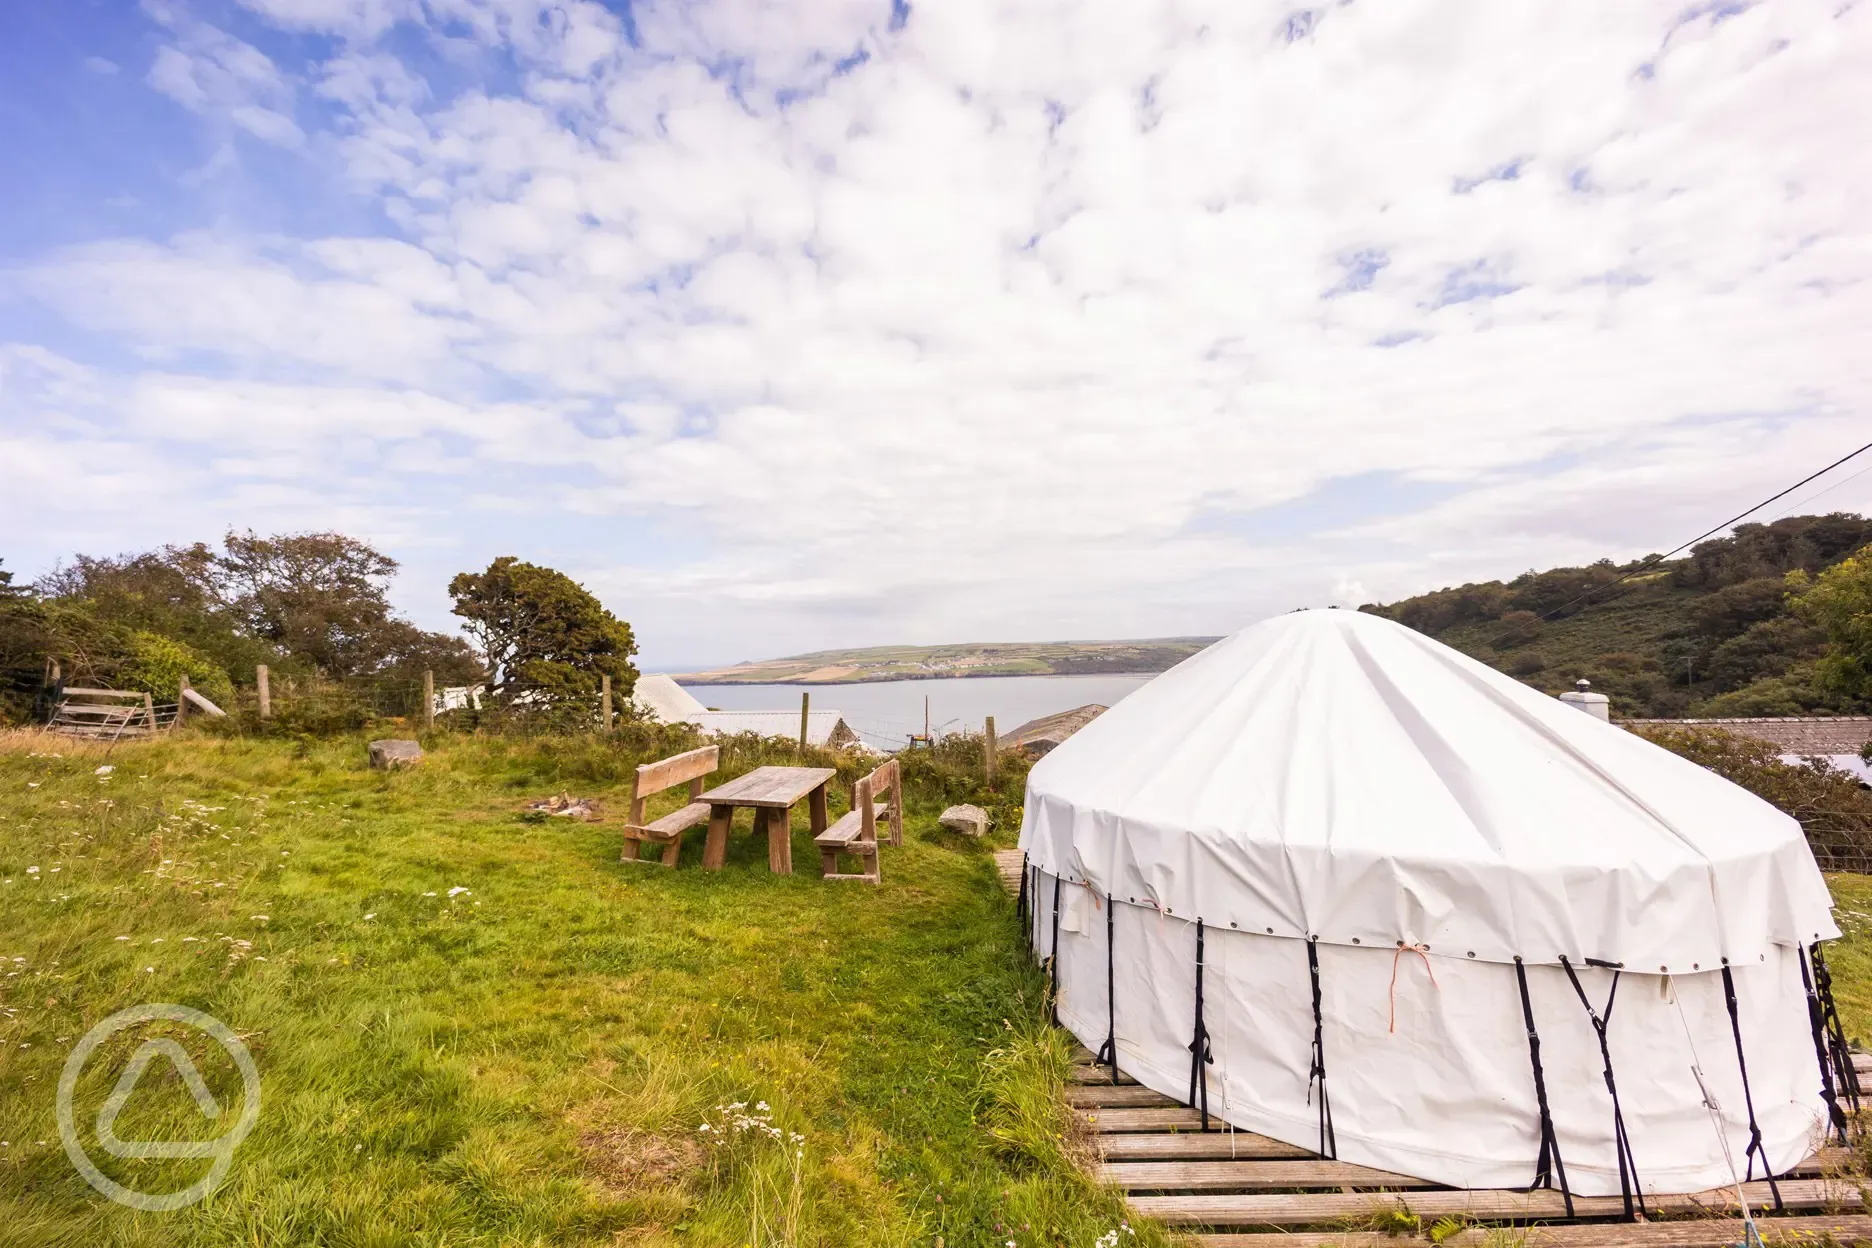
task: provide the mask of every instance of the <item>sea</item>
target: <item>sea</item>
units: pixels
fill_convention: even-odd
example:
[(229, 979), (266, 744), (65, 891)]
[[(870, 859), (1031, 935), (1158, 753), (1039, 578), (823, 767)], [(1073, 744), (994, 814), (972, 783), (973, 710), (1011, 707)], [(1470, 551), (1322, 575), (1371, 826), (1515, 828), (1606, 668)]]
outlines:
[(685, 686), (691, 694), (710, 708), (725, 710), (798, 709), (802, 692), (810, 692), (813, 711), (838, 710), (850, 728), (871, 746), (889, 751), (904, 747), (911, 735), (923, 733), (926, 698), (929, 726), (936, 737), (961, 731), (980, 732), (987, 717), (995, 717), (997, 734), (1008, 733), (1030, 720), (1096, 702), (1109, 707), (1153, 677), (1148, 675), (1083, 675), (950, 678), (825, 685), (774, 684)]

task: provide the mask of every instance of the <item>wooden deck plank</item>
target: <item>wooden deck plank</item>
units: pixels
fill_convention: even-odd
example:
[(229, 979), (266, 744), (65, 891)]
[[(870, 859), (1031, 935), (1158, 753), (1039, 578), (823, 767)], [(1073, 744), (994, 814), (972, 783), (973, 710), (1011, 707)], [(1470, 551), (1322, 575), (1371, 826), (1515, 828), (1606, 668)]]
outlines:
[[(1089, 1128), (1098, 1133), (1135, 1132), (1201, 1131), (1202, 1119), (1197, 1111), (1179, 1106), (1162, 1108), (1117, 1108), (1109, 1109), (1089, 1108), (1076, 1111)], [(1214, 1133), (1226, 1135), (1227, 1131), (1219, 1131), (1221, 1120), (1212, 1112), (1208, 1120)]]
[[(1068, 1082), (1079, 1084), (1098, 1084), (1113, 1087), (1110, 1068), (1103, 1066), (1080, 1064), (1074, 1064), (1069, 1070), (1067, 1077)], [(1121, 1071), (1117, 1079), (1117, 1086), (1135, 1086), (1136, 1081)]]
[(1064, 1090), (1068, 1104), (1076, 1108), (1117, 1108), (1178, 1107), (1180, 1103), (1154, 1090), (1134, 1084), (1112, 1086), (1108, 1083), (1069, 1083)]
[[(1352, 1221), (1388, 1210), (1405, 1210), (1422, 1218), (1469, 1217), (1485, 1221), (1528, 1221), (1562, 1219), (1568, 1215), (1561, 1194), (1544, 1190), (1528, 1192), (1505, 1190), (1437, 1190), (1411, 1193), (1273, 1194), (1133, 1196), (1129, 1205), (1140, 1214), (1173, 1226), (1314, 1226)], [(1857, 1209), (1862, 1206), (1859, 1191), (1846, 1183), (1823, 1180), (1789, 1180), (1779, 1184), (1784, 1203), (1790, 1209)], [(1666, 1214), (1722, 1213), (1734, 1209), (1734, 1190), (1725, 1188), (1697, 1194), (1648, 1197), (1650, 1210)], [(1623, 1215), (1623, 1201), (1618, 1197), (1574, 1197), (1575, 1218), (1611, 1218)], [(1759, 1207), (1771, 1201), (1767, 1183), (1756, 1182), (1744, 1186), (1746, 1197)]]
[(1104, 1161), (1237, 1160), (1308, 1160), (1317, 1157), (1312, 1151), (1250, 1132), (1190, 1132), (1166, 1134), (1110, 1134), (1096, 1137), (1095, 1143)]
[(1307, 1160), (1225, 1160), (1116, 1163), (1108, 1161), (1097, 1170), (1099, 1179), (1127, 1191), (1245, 1192), (1318, 1188), (1373, 1188), (1396, 1189), (1433, 1188), (1441, 1185), (1412, 1177), (1333, 1160), (1311, 1159)]
[[(1669, 1222), (1550, 1225), (1527, 1228), (1526, 1248), (1725, 1248), (1742, 1240), (1742, 1225), (1739, 1218), (1709, 1218)], [(1377, 1232), (1336, 1231), (1199, 1234), (1190, 1238), (1200, 1248), (1403, 1248), (1428, 1243), (1424, 1239), (1389, 1236)], [(1757, 1227), (1767, 1245), (1812, 1245), (1827, 1235), (1844, 1244), (1872, 1237), (1872, 1215), (1818, 1215), (1756, 1218)], [(1443, 1240), (1443, 1248), (1484, 1248), (1489, 1232), (1474, 1227)]]

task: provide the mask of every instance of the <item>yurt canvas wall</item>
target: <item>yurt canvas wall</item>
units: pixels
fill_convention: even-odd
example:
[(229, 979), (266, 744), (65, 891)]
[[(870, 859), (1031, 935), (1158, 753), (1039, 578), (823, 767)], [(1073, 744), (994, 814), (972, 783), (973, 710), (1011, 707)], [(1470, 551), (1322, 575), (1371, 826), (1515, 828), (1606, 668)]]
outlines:
[[(1096, 1052), (1115, 1036), (1117, 1067), (1152, 1089), (1206, 1107), (1215, 1120), (1355, 1162), (1460, 1187), (1528, 1186), (1542, 1176), (1584, 1195), (1701, 1190), (1731, 1181), (1724, 1137), (1740, 1169), (1783, 1171), (1813, 1151), (1828, 1120), (1805, 947), (1836, 936), (1824, 885), (1795, 821), (1710, 773), (1391, 622), (1352, 612), (1305, 612), (1246, 629), (1136, 691), (1039, 763), (1030, 775), (1022, 842), (1029, 864), (1022, 895), (1034, 948), (1057, 978), (1060, 1021)], [(1720, 1137), (1692, 1067), (1721, 1106)], [(1547, 1107), (1538, 1095), (1530, 1015)]]

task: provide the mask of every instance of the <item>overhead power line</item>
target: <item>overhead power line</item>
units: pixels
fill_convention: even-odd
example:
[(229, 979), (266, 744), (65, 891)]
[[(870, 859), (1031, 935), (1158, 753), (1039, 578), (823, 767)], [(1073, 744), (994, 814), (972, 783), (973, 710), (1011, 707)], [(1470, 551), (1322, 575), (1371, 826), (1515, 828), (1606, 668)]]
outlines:
[[(1639, 564), (1606, 584), (1594, 587), (1543, 614), (1539, 619), (1548, 621), (1569, 607), (1612, 588), (1716, 534), (1732, 527), (1750, 515), (1783, 498), (1836, 468), (1872, 449), (1872, 443), (1867, 443), (1727, 520), (1684, 542), (1663, 554), (1649, 556)], [(1490, 642), (1491, 648), (1516, 635), (1517, 630), (1511, 630)]]

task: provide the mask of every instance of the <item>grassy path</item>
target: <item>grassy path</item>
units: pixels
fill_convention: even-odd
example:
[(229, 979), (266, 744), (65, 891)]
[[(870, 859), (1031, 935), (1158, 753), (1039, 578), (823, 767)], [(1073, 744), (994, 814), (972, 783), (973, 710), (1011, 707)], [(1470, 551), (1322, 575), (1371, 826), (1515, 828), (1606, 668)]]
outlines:
[[(521, 801), (566, 787), (620, 809), (633, 756), (604, 746), (438, 741), (422, 769), (385, 776), (362, 769), (362, 743), (196, 739), (119, 748), (108, 759), (18, 738), (0, 751), (0, 1245), (390, 1245), (803, 1244), (1087, 1245), (1117, 1225), (1123, 1207), (1076, 1174), (1055, 1096), (1066, 1048), (1041, 1026), (1040, 989), (986, 847), (945, 841), (913, 799), (906, 847), (887, 851), (882, 889), (771, 875), (742, 815), (724, 872), (700, 872), (698, 835), (677, 871), (618, 863), (618, 838), (602, 825), (523, 821)], [(151, 1000), (207, 1009), (243, 1036), (263, 1072), (263, 1116), (216, 1196), (184, 1212), (138, 1215), (94, 1196), (59, 1148), (53, 1097), (65, 1056), (90, 1026), (117, 1009)], [(213, 1136), (179, 1080), (154, 1068), (117, 1127), (124, 1139)], [(174, 1190), (201, 1174), (204, 1163), (130, 1160), (104, 1168), (147, 1190)], [(239, 1102), (234, 1067), (213, 1046), (176, 1032), (224, 1103)], [(78, 1092), (81, 1107), (99, 1104), (129, 1050), (107, 1045)], [(804, 828), (796, 828), (795, 862), (817, 863)]]

